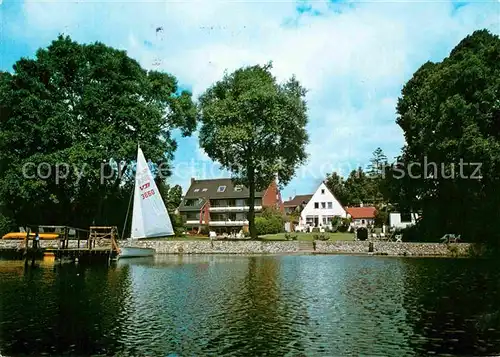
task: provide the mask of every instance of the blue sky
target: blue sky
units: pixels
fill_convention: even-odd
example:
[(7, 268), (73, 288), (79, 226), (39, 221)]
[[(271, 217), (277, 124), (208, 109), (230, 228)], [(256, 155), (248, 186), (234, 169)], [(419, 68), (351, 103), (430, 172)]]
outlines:
[[(22, 56), (33, 56), (37, 48), (46, 46), (61, 32), (80, 42), (100, 41), (108, 45), (126, 50), (146, 68), (163, 70), (175, 74), (182, 86), (191, 89), (196, 98), (212, 83), (220, 79), (225, 69), (231, 71), (241, 66), (273, 61), (275, 74), (280, 81), (295, 74), (308, 90), (309, 124), (310, 143), (307, 148), (309, 155), (308, 163), (298, 170), (296, 178), (283, 190), (283, 197), (313, 192), (327, 172), (337, 171), (344, 175), (357, 166), (367, 164), (373, 150), (380, 146), (390, 159), (398, 155), (404, 143), (403, 133), (395, 123), (395, 105), (402, 87), (416, 69), (427, 60), (441, 61), (461, 39), (477, 29), (487, 28), (496, 34), (500, 34), (500, 2), (496, 0), (476, 2), (449, 2), (371, 1), (367, 2), (217, 1), (154, 1), (106, 0), (81, 2), (67, 1), (22, 1), (0, 0), (0, 70), (11, 70), (13, 63)], [(221, 173), (217, 164), (212, 162), (198, 146), (196, 137), (182, 138), (177, 134), (179, 146), (174, 163), (174, 174), (170, 181), (188, 188), (190, 177), (209, 178), (229, 174)]]

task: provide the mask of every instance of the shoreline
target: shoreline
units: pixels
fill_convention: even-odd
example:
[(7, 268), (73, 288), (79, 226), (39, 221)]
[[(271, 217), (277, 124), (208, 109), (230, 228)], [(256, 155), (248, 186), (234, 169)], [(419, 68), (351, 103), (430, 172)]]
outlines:
[[(129, 246), (153, 248), (158, 255), (163, 254), (227, 254), (231, 255), (254, 254), (266, 255), (279, 254), (342, 255), (355, 255), (381, 257), (470, 257), (476, 254), (476, 247), (470, 243), (429, 243), (366, 241), (312, 241), (305, 244), (301, 241), (271, 241), (255, 240), (225, 241), (195, 240), (191, 241), (183, 240), (146, 240), (142, 241), (120, 241), (120, 246), (125, 244)], [(22, 252), (24, 241), (0, 240), (0, 256), (14, 256)], [(58, 241), (40, 241), (41, 248), (57, 248)], [(70, 241), (70, 247), (77, 244), (77, 241)]]

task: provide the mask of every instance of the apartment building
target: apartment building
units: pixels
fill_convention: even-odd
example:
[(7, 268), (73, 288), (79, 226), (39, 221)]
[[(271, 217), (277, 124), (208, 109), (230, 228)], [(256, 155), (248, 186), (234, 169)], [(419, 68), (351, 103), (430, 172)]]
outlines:
[[(220, 233), (224, 233), (237, 232), (243, 229), (244, 231), (248, 229), (248, 223), (247, 214), (249, 210), (248, 200), (250, 195), (249, 189), (242, 185), (235, 185), (230, 178), (209, 179), (197, 180), (192, 177), (190, 186), (183, 199), (179, 208), (179, 213), (183, 216), (186, 226), (189, 230), (198, 230), (204, 226), (208, 226), (210, 230)], [(255, 193), (255, 209), (256, 213), (261, 212), (264, 207), (273, 207), (283, 211), (283, 204), (277, 184), (273, 181), (266, 190)]]

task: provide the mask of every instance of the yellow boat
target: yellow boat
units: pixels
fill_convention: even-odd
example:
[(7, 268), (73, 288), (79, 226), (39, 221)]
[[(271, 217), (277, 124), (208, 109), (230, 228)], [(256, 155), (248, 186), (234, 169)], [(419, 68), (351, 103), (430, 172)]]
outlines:
[[(27, 233), (19, 232), (11, 232), (6, 234), (1, 238), (4, 239), (25, 239)], [(41, 240), (53, 240), (58, 238), (59, 237), (59, 233), (39, 233), (39, 236)], [(31, 233), (29, 234), (30, 238), (34, 238), (35, 237), (35, 233)]]

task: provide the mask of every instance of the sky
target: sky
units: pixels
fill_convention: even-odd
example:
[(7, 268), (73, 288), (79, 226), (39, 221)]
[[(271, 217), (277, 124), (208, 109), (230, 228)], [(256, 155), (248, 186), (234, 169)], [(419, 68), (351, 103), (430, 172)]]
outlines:
[[(496, 34), (500, 34), (500, 0), (487, 0), (470, 2), (444, 1), (299, 1), (133, 1), (129, 0), (41, 1), (0, 0), (0, 70), (11, 71), (13, 63), (21, 57), (33, 57), (38, 48), (47, 46), (61, 33), (70, 35), (73, 40), (84, 43), (100, 42), (125, 50), (145, 68), (166, 71), (177, 77), (180, 85), (192, 92), (195, 99), (207, 88), (222, 77), (225, 71), (230, 72), (243, 66), (273, 62), (273, 73), (280, 82), (294, 75), (307, 89), (309, 143), (307, 147), (308, 162), (298, 169), (295, 178), (281, 191), (285, 200), (296, 194), (312, 193), (327, 174), (335, 171), (344, 176), (357, 167), (367, 165), (374, 150), (380, 146), (391, 161), (399, 154), (404, 144), (403, 133), (397, 124), (395, 107), (403, 86), (425, 61), (441, 61), (466, 36), (476, 30), (486, 28)], [(178, 143), (170, 184), (180, 184), (186, 192), (191, 178), (229, 177), (229, 173), (222, 171), (199, 147), (197, 134), (185, 139), (175, 133)]]

